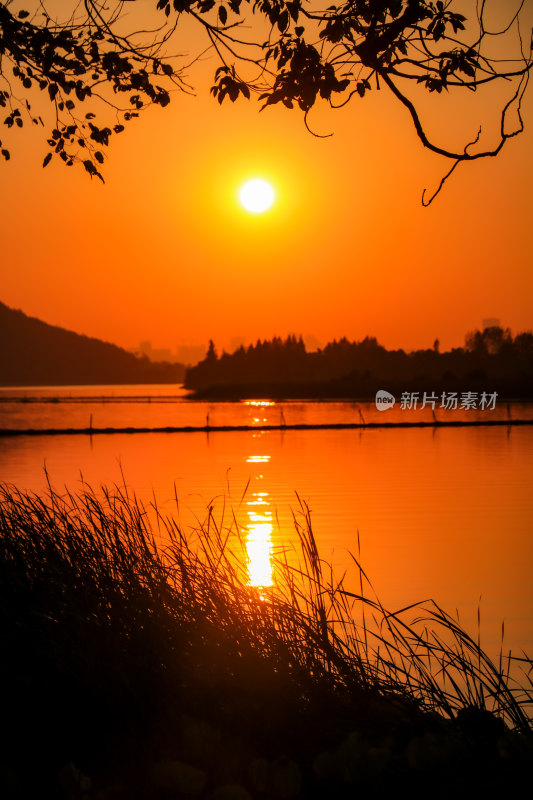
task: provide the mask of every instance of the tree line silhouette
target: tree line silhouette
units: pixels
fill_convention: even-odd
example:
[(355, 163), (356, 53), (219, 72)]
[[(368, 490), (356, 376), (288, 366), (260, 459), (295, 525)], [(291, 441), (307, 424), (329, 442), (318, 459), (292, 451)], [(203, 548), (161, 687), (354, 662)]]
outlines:
[(307, 352), (302, 336), (275, 337), (269, 340), (260, 340), (247, 347), (241, 346), (232, 354), (224, 352), (219, 356), (211, 339), (205, 360), (186, 371), (185, 388), (195, 391), (195, 395), (225, 398), (246, 397), (268, 394), (277, 397), (359, 397), (373, 397), (380, 388), (399, 394), (404, 391), (475, 391), (498, 392), (500, 397), (533, 398), (533, 332), (527, 331), (513, 336), (510, 330), (496, 326), (468, 333), (465, 338), (465, 346), (440, 353), (438, 338), (432, 348), (408, 352), (402, 349), (388, 350), (373, 337), (368, 336), (360, 341), (335, 340), (315, 352)]

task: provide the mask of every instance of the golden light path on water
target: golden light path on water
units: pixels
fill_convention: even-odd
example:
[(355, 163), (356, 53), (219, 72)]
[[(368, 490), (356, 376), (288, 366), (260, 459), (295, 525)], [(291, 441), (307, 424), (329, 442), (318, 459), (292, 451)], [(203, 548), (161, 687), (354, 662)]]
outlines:
[[(259, 588), (273, 586), (272, 547), (272, 535), (273, 531), (272, 512), (268, 498), (268, 492), (257, 491), (252, 493), (251, 498), (246, 504), (248, 508), (247, 515), (249, 520), (246, 526), (247, 531), (246, 540), (246, 548), (248, 567), (248, 585)], [(269, 463), (270, 455), (252, 455), (246, 459), (249, 464), (258, 464)], [(255, 477), (260, 480), (263, 476), (260, 474)]]

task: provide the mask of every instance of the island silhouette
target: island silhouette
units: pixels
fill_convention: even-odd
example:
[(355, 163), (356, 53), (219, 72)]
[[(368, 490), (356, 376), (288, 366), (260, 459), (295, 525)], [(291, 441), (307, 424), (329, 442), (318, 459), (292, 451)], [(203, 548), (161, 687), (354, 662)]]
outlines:
[(474, 392), (497, 393), (500, 398), (533, 398), (533, 333), (529, 331), (520, 333), (513, 337), (509, 329), (494, 326), (466, 334), (464, 346), (441, 353), (437, 339), (432, 348), (407, 352), (402, 349), (388, 350), (373, 337), (368, 336), (360, 341), (335, 340), (317, 351), (307, 352), (302, 336), (275, 337), (270, 340), (260, 340), (248, 347), (241, 346), (233, 354), (223, 353), (219, 356), (212, 340), (204, 360), (186, 370), (185, 387), (193, 391), (195, 397), (233, 399), (266, 396), (277, 398), (374, 398), (378, 391), (386, 390), (397, 396), (404, 392)]

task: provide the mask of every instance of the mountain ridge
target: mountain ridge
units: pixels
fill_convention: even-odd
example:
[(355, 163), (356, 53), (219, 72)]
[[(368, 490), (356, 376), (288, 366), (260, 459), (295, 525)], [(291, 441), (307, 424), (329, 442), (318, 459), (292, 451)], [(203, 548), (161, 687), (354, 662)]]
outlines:
[(64, 385), (181, 383), (185, 372), (185, 365), (151, 362), (146, 356), (139, 357), (114, 344), (47, 323), (35, 317), (28, 316), (21, 309), (12, 309), (0, 300), (0, 386), (11, 386)]

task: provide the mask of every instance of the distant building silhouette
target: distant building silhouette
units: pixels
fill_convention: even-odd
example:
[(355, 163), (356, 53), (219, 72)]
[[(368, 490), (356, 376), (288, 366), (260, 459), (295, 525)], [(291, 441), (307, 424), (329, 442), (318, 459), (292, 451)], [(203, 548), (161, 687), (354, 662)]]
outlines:
[(486, 318), (482, 320), (482, 330), (485, 330), (489, 328), (496, 327), (500, 327), (500, 319), (498, 318)]
[(245, 345), (245, 338), (239, 335), (240, 336), (233, 336), (230, 341), (229, 352), (232, 353), (239, 349), (240, 347)]
[(322, 342), (313, 334), (307, 334), (303, 336), (306, 349), (307, 352), (315, 352), (319, 350), (322, 346)]
[(197, 344), (193, 345), (187, 344), (177, 345), (176, 352), (177, 361), (191, 366), (195, 365), (205, 358), (207, 351), (207, 344)]
[(147, 340), (140, 342), (139, 348), (134, 348), (129, 352), (132, 352), (136, 355), (145, 356), (153, 362), (158, 362), (177, 363), (180, 359), (176, 356), (173, 355), (170, 349), (156, 349), (152, 348), (151, 341)]
[(145, 356), (153, 362), (161, 362), (185, 364), (189, 366), (194, 366), (204, 359), (208, 349), (207, 344), (178, 344), (174, 353), (168, 348), (153, 348), (150, 340), (140, 341), (139, 347), (133, 348), (129, 351), (138, 356)]

